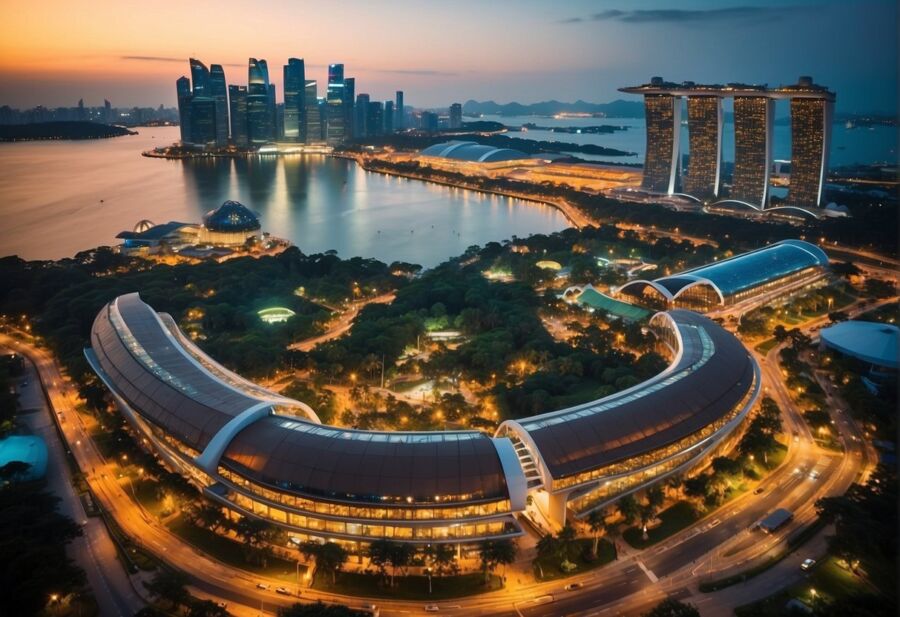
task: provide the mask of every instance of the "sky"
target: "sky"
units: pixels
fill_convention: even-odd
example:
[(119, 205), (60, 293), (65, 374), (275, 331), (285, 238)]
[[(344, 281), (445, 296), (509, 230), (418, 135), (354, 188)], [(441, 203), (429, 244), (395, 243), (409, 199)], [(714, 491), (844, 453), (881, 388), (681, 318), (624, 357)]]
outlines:
[(266, 58), (280, 94), (281, 68), (289, 57), (305, 58), (308, 79), (317, 79), (322, 96), (328, 63), (344, 62), (346, 75), (356, 77), (356, 93), (369, 93), (375, 101), (393, 98), (395, 89), (405, 90), (407, 105), (437, 107), (470, 99), (528, 103), (546, 100), (605, 102), (619, 98), (639, 100), (616, 91), (619, 87), (644, 83), (657, 74), (670, 81), (767, 83), (773, 85), (794, 83), (799, 75), (808, 75), (837, 92), (837, 109), (844, 112), (897, 112), (898, 40), (897, 2), (893, 0), (794, 0), (787, 2), (743, 0), (453, 0), (353, 0), (305, 1), (192, 0), (188, 2), (114, 0), (17, 2), (0, 0), (0, 103), (18, 107), (75, 105), (81, 97), (87, 106), (101, 105), (105, 97), (117, 107), (175, 105), (175, 79), (188, 74), (188, 57), (223, 65), (229, 84), (247, 84), (247, 58)]

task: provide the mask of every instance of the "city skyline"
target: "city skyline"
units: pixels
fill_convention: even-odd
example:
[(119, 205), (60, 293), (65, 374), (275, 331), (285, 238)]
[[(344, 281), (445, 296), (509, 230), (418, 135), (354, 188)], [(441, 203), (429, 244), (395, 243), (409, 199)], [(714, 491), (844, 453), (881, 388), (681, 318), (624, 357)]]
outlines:
[[(839, 100), (838, 112), (888, 112), (896, 107), (896, 81), (883, 76), (896, 74), (896, 6), (875, 0), (850, 7), (834, 2), (802, 1), (786, 6), (755, 2), (721, 4), (697, 0), (685, 6), (646, 1), (629, 4), (574, 2), (561, 8), (534, 2), (478, 8), (476, 20), (463, 2), (453, 14), (446, 6), (415, 10), (411, 4), (400, 1), (372, 7), (353, 2), (329, 12), (311, 11), (309, 5), (275, 8), (258, 17), (228, 2), (215, 12), (202, 6), (194, 10), (207, 21), (209, 35), (187, 34), (191, 24), (174, 6), (120, 15), (102, 4), (75, 16), (66, 6), (52, 3), (13, 15), (3, 24), (0, 103), (18, 107), (72, 105), (72, 99), (84, 98), (89, 106), (108, 98), (118, 105), (177, 105), (170, 85), (173, 65), (191, 57), (214, 58), (221, 63), (228, 83), (240, 83), (233, 75), (244, 72), (248, 56), (263, 56), (279, 67), (293, 57), (306, 60), (306, 77), (325, 85), (328, 63), (347, 64), (373, 100), (390, 100), (395, 89), (403, 89), (418, 107), (436, 107), (467, 99), (530, 102), (549, 100), (602, 102), (619, 98), (615, 88), (637, 74), (690, 75), (703, 82), (791, 83), (797, 74), (811, 74), (846, 95)], [(353, 36), (353, 24), (359, 23), (381, 33), (362, 47)], [(242, 34), (250, 24), (267, 28), (265, 40)], [(278, 91), (283, 87), (280, 69), (269, 76)], [(523, 46), (522, 32), (537, 32)], [(678, 54), (665, 52), (677, 40)], [(106, 15), (114, 15), (121, 25), (113, 26)], [(759, 45), (760, 40), (779, 41), (774, 45)]]

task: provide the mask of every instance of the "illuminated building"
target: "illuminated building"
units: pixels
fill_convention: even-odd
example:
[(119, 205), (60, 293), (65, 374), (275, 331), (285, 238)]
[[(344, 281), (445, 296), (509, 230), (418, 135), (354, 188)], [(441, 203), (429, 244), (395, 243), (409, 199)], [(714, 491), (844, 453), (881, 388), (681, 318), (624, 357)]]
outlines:
[(688, 96), (687, 103), (690, 157), (687, 172), (683, 180), (683, 192), (702, 199), (715, 198), (719, 192), (722, 154), (721, 149), (722, 124), (723, 120), (721, 98), (717, 96)]
[(231, 139), (233, 143), (239, 147), (245, 147), (249, 146), (248, 133), (247, 100), (248, 94), (246, 86), (229, 85), (230, 122), (231, 126)]
[(454, 129), (458, 129), (462, 127), (462, 105), (458, 103), (452, 103), (449, 109), (449, 128)]
[(355, 78), (348, 77), (344, 79), (344, 104), (344, 115), (345, 139), (349, 138), (356, 135), (354, 111), (355, 91)]
[(828, 166), (834, 99), (834, 95), (825, 88), (814, 84), (810, 77), (801, 77), (797, 85), (778, 88), (777, 92), (790, 97), (791, 121), (791, 162), (790, 187), (786, 201), (788, 205), (805, 208), (822, 206), (822, 195)]
[(190, 79), (185, 76), (181, 76), (176, 82), (176, 86), (180, 131), (180, 138), (182, 143), (189, 143), (191, 140), (190, 127), (190, 103), (192, 95)]
[(203, 145), (216, 144), (216, 101), (211, 97), (193, 95), (191, 99), (190, 104), (190, 142), (194, 144)]
[(272, 114), (269, 108), (269, 75), (266, 61), (250, 58), (248, 69), (247, 119), (248, 131), (248, 139), (251, 145), (262, 145), (274, 140), (274, 125), (272, 121)]
[(347, 126), (344, 99), (345, 95), (344, 88), (344, 64), (330, 64), (328, 68), (328, 81), (326, 93), (326, 142), (330, 145), (336, 145), (341, 143), (345, 140)]
[(215, 102), (215, 142), (218, 147), (223, 147), (227, 145), (229, 133), (229, 115), (226, 79), (222, 66), (218, 64), (211, 64), (208, 84), (210, 93), (208, 94)]
[(762, 208), (766, 206), (768, 199), (769, 176), (772, 163), (772, 134), (774, 122), (774, 102), (770, 97), (758, 96), (734, 96), (735, 157), (730, 199), (743, 202)]
[(161, 459), (229, 512), (229, 517), (257, 517), (282, 527), (292, 539), (337, 541), (358, 553), (372, 540), (385, 538), (422, 545), (440, 543), (471, 545), (485, 539), (509, 538), (523, 534), (515, 515), (525, 510), (528, 494), (555, 524), (563, 524), (569, 511), (578, 518), (616, 499), (692, 467), (732, 444), (759, 391), (758, 367), (740, 343), (723, 328), (696, 313), (676, 311), (654, 315), (649, 324), (672, 363), (660, 375), (627, 390), (584, 405), (521, 420), (504, 422), (493, 437), (477, 431), (415, 432), (366, 431), (324, 426), (309, 406), (264, 389), (228, 371), (198, 349), (168, 315), (156, 313), (134, 293), (114, 298), (95, 318), (86, 355), (91, 366), (112, 393), (124, 417)]
[(206, 213), (203, 218), (203, 224), (200, 228), (198, 242), (202, 244), (210, 244), (216, 246), (240, 246), (245, 244), (247, 240), (259, 234), (261, 228), (259, 218), (245, 206), (237, 201), (227, 200), (219, 207)]
[(384, 131), (384, 109), (381, 102), (377, 101), (371, 101), (366, 106), (365, 125), (367, 137), (373, 137), (382, 135)]
[(818, 246), (801, 240), (785, 240), (731, 258), (651, 281), (643, 280), (629, 281), (618, 290), (618, 295), (628, 295), (652, 306), (663, 307), (671, 306), (701, 311), (709, 311), (741, 304), (756, 304), (773, 301), (800, 292), (821, 281), (827, 275), (828, 257)]
[(191, 72), (192, 86), (192, 96), (207, 97), (211, 96), (209, 85), (210, 73), (208, 68), (200, 61), (190, 57), (189, 62)]
[(307, 80), (305, 86), (305, 106), (306, 116), (305, 143), (310, 144), (318, 143), (322, 141), (322, 118), (317, 95), (317, 82), (314, 80)]
[(394, 122), (394, 126), (396, 130), (401, 130), (405, 128), (404, 92), (398, 90), (395, 94), (395, 112), (396, 116)]
[(384, 101), (384, 132), (389, 135), (394, 132), (394, 125), (395, 117), (394, 102), (390, 100)]
[(289, 141), (306, 141), (305, 90), (306, 83), (304, 59), (290, 58), (284, 68), (284, 79), (283, 83), (284, 93), (284, 140)]
[(667, 94), (647, 94), (645, 98), (646, 131), (646, 151), (642, 187), (651, 191), (670, 194), (674, 192), (679, 162), (681, 99)]
[(369, 129), (367, 125), (367, 120), (368, 108), (370, 101), (370, 96), (365, 93), (360, 93), (356, 98), (356, 102), (354, 112), (354, 138), (369, 136)]

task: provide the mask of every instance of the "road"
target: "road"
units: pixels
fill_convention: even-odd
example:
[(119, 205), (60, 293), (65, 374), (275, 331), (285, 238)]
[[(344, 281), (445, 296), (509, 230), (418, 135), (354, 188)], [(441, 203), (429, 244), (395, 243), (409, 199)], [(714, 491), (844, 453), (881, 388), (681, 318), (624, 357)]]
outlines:
[(322, 334), (291, 344), (289, 349), (305, 352), (309, 351), (321, 343), (329, 341), (344, 335), (351, 327), (359, 312), (366, 306), (370, 304), (382, 304), (392, 302), (395, 297), (394, 292), (391, 292), (358, 302), (354, 302), (349, 309), (342, 313), (338, 319)]
[[(25, 375), (29, 385), (19, 388), (19, 402), (22, 409), (27, 411), (19, 415), (19, 419), (35, 435), (43, 438), (48, 449), (47, 488), (61, 499), (59, 511), (81, 525), (83, 534), (70, 544), (67, 551), (76, 563), (85, 571), (88, 584), (92, 590), (102, 615), (129, 617), (146, 604), (135, 591), (127, 573), (117, 557), (116, 547), (102, 519), (87, 516), (80, 498), (73, 488), (66, 458), (66, 452), (56, 429), (56, 424), (41, 387), (36, 368), (29, 362), (25, 363)], [(16, 346), (6, 346), (12, 349)]]
[[(636, 614), (668, 594), (730, 608), (740, 603), (740, 586), (701, 596), (696, 591), (697, 579), (721, 576), (735, 569), (743, 569), (783, 542), (787, 535), (814, 517), (813, 502), (821, 495), (843, 493), (865, 465), (867, 454), (854, 439), (846, 442), (848, 456), (837, 456), (818, 448), (785, 389), (777, 364), (777, 346), (760, 363), (766, 392), (777, 400), (783, 411), (787, 435), (793, 434), (784, 463), (765, 480), (763, 495), (745, 494), (694, 526), (643, 552), (630, 551), (621, 560), (594, 572), (556, 582), (519, 584), (511, 580), (507, 590), (441, 603), (443, 615), (504, 615), (529, 616), (613, 614)], [(255, 588), (260, 578), (217, 561), (191, 548), (140, 509), (116, 478), (116, 466), (104, 460), (91, 441), (86, 420), (74, 412), (75, 395), (65, 385), (51, 356), (38, 347), (19, 345), (15, 347), (33, 359), (48, 390), (53, 407), (74, 419), (61, 425), (67, 441), (75, 446), (75, 455), (81, 468), (92, 471), (87, 476), (97, 497), (131, 538), (138, 538), (146, 549), (191, 575), (195, 594), (228, 602), (236, 614), (257, 610), (263, 601), (269, 609), (291, 601)], [(773, 536), (753, 535), (747, 528), (777, 506), (793, 509), (796, 522)], [(397, 602), (372, 599), (386, 616), (420, 611), (424, 602)], [(356, 607), (369, 600), (344, 598), (304, 588), (302, 598), (344, 602)], [(562, 591), (568, 582), (583, 582), (583, 589), (571, 592)], [(817, 465), (822, 476), (817, 480), (810, 480), (808, 474)], [(272, 588), (284, 583), (271, 580)]]

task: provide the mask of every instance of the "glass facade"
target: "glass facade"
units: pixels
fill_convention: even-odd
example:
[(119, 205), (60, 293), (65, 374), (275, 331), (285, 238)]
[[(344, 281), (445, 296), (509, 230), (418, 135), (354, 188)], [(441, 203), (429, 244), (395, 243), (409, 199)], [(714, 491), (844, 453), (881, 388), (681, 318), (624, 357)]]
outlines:
[(722, 111), (721, 98), (717, 96), (689, 96), (687, 100), (690, 156), (687, 173), (683, 182), (683, 192), (701, 199), (710, 199), (718, 196), (721, 159), (721, 139)]
[(791, 100), (791, 168), (789, 193), (786, 201), (789, 205), (801, 207), (820, 207), (825, 172), (827, 167), (827, 146), (826, 135), (829, 130), (830, 116), (829, 110), (832, 103), (824, 99), (810, 98), (796, 98)]
[(214, 63), (210, 68), (209, 80), (210, 96), (215, 100), (215, 139), (217, 147), (223, 147), (227, 145), (229, 133), (229, 112), (228, 95), (225, 75), (222, 66)]
[(645, 100), (646, 130), (646, 153), (642, 186), (646, 190), (670, 194), (674, 189), (675, 171), (678, 163), (677, 142), (680, 129), (680, 99), (669, 95), (646, 95)]
[(247, 87), (243, 86), (230, 85), (229, 90), (230, 108), (231, 142), (240, 147), (245, 147), (249, 145), (247, 119)]
[(766, 205), (768, 192), (769, 172), (771, 165), (771, 134), (774, 110), (774, 102), (768, 97), (749, 97), (735, 96), (734, 103), (735, 159), (730, 198), (761, 207)]
[(306, 81), (305, 76), (305, 64), (303, 59), (291, 58), (284, 67), (284, 80), (283, 84), (284, 90), (284, 138), (288, 141), (306, 141), (305, 92)]

